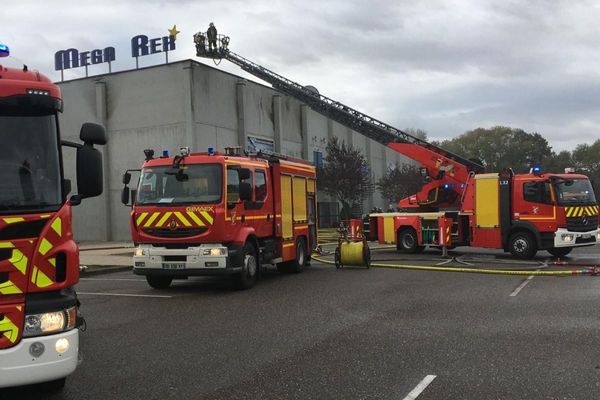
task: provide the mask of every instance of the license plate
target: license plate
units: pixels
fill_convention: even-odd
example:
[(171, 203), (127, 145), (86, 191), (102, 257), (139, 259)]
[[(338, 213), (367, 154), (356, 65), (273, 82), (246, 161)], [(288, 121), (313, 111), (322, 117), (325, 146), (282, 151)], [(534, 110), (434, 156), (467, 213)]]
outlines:
[(582, 235), (583, 240), (584, 239), (588, 239), (591, 238), (591, 235), (589, 234), (586, 234)]
[(162, 266), (163, 269), (174, 270), (185, 269), (185, 263), (163, 263)]

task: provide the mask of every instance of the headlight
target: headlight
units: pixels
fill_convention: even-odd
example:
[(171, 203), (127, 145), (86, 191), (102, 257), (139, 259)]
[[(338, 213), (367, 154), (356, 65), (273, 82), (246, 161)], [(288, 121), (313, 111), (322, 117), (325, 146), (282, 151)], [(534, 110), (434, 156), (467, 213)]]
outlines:
[(562, 238), (565, 242), (569, 242), (573, 241), (574, 238), (572, 234), (564, 234), (563, 233)]
[(45, 335), (69, 330), (75, 328), (77, 316), (77, 311), (76, 307), (68, 308), (70, 309), (53, 312), (26, 315), (25, 319), (23, 336), (28, 337)]
[(599, 240), (600, 240), (600, 232), (596, 234), (596, 239)]
[(148, 255), (146, 253), (146, 249), (137, 247), (139, 248), (135, 248), (134, 255), (138, 257), (144, 256)]
[(219, 247), (217, 248), (207, 248), (203, 250), (203, 255), (208, 256), (208, 255), (213, 256), (226, 256), (227, 254), (227, 248), (223, 247)]

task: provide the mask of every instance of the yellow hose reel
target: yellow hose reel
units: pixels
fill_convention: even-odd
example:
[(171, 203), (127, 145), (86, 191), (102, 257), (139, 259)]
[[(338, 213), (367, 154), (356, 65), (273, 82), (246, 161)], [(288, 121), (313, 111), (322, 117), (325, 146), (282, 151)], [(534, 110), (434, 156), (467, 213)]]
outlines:
[(354, 242), (346, 241), (342, 241), (335, 250), (335, 267), (338, 269), (344, 266), (363, 266), (369, 269), (371, 264), (370, 255), (370, 250), (366, 241), (358, 241)]

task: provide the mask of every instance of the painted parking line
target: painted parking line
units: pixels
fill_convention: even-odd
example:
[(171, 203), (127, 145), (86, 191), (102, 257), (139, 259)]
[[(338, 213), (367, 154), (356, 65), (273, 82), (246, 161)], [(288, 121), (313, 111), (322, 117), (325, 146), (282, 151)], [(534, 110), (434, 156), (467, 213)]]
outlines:
[(517, 296), (522, 289), (535, 277), (532, 275), (531, 275), (522, 282), (510, 295), (512, 297), (513, 297)]
[(406, 397), (402, 400), (413, 400), (417, 398), (427, 387), (436, 377), (436, 375), (427, 375)]
[(134, 294), (112, 293), (89, 292), (77, 292), (78, 295), (102, 296), (133, 297), (155, 298), (173, 298), (173, 296), (159, 295), (154, 295)]
[(80, 281), (129, 281), (142, 282), (146, 282), (146, 280), (144, 279), (124, 278), (80, 278)]

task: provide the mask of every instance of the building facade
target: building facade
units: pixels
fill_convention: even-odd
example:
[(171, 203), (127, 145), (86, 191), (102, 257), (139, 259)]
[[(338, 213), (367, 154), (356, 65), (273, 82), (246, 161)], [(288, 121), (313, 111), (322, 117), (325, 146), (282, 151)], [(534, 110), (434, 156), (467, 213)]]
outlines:
[[(144, 158), (143, 149), (154, 149), (158, 155), (163, 149), (172, 153), (183, 146), (189, 146), (192, 151), (205, 151), (210, 147), (220, 150), (230, 146), (270, 149), (280, 153), (318, 163), (323, 157), (328, 139), (335, 136), (361, 150), (368, 160), (371, 172), (375, 181), (383, 175), (387, 167), (395, 162), (412, 163), (409, 159), (313, 111), (304, 104), (271, 88), (192, 60), (187, 60), (167, 64), (68, 81), (60, 83), (66, 109), (60, 123), (62, 139), (78, 140), (80, 125), (85, 122), (97, 122), (106, 126), (109, 142), (102, 150), (104, 158), (104, 192), (102, 196), (87, 200), (74, 209), (74, 229), (77, 240), (129, 240), (129, 208), (120, 203), (122, 173), (128, 169), (139, 168)], [(335, 219), (336, 205), (329, 197), (320, 193), (321, 218), (327, 224)], [(75, 152), (65, 148), (66, 177), (73, 181), (73, 194), (76, 190), (74, 171)], [(365, 211), (374, 207), (387, 207), (376, 191), (364, 203)]]

